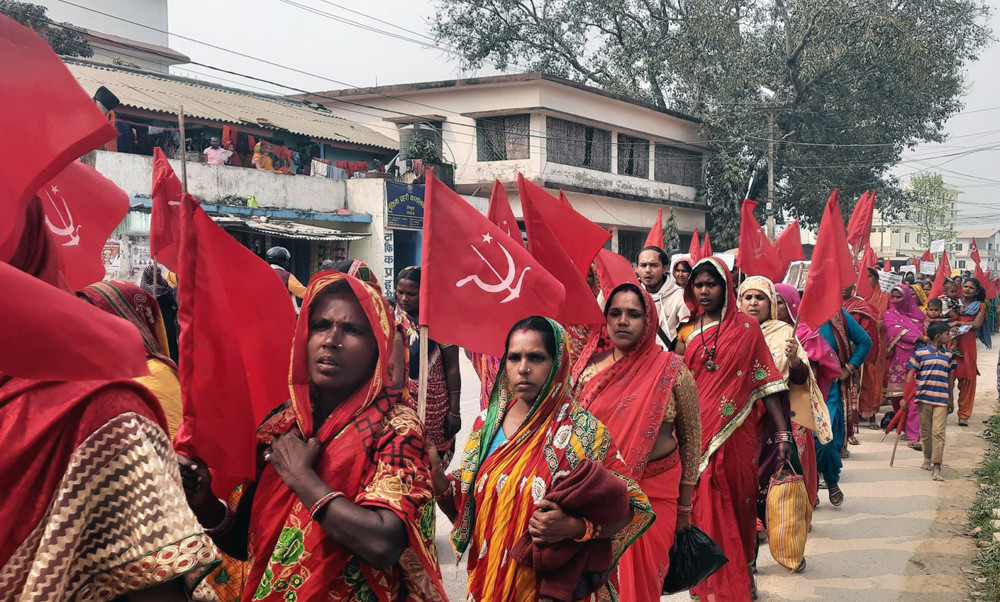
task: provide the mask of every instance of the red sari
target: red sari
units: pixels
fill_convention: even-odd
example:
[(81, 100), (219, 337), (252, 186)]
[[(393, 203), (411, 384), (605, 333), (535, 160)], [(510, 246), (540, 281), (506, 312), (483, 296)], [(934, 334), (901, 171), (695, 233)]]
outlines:
[[(872, 340), (872, 348), (864, 362), (860, 388), (859, 411), (860, 418), (870, 418), (878, 412), (882, 401), (882, 388), (887, 367), (885, 349), (885, 332), (882, 322), (883, 313), (878, 312), (874, 307), (859, 296), (854, 295), (844, 302), (844, 308), (859, 324), (866, 332)], [(849, 436), (854, 433), (854, 429), (848, 427)], [(854, 422), (851, 424), (856, 425), (858, 416), (853, 416)]]
[[(692, 314), (690, 323), (696, 327), (686, 337), (685, 362), (695, 375), (701, 408), (702, 456), (701, 466), (703, 473), (694, 494), (692, 522), (718, 543), (729, 560), (722, 568), (691, 591), (703, 601), (750, 600), (751, 586), (748, 566), (756, 556), (756, 498), (758, 479), (755, 455), (757, 440), (755, 425), (747, 420), (763, 397), (788, 389), (780, 372), (776, 368), (758, 323), (738, 311), (736, 299), (726, 266), (717, 258), (706, 258), (696, 264), (711, 263), (723, 281), (725, 297), (720, 321), (699, 325), (705, 313), (695, 301), (693, 279), (689, 279), (684, 296)], [(707, 368), (710, 357), (716, 367), (713, 371)]]
[[(323, 449), (314, 467), (321, 479), (352, 502), (370, 509), (385, 508), (396, 514), (405, 525), (410, 542), (397, 564), (383, 571), (370, 567), (333, 541), (269, 464), (265, 464), (257, 486), (250, 519), (250, 570), (243, 600), (341, 600), (416, 601), (446, 599), (433, 544), (433, 494), (422, 426), (414, 411), (399, 403), (399, 393), (386, 388), (395, 327), (393, 314), (382, 296), (373, 288), (346, 274), (328, 271), (314, 275), (304, 299), (293, 342), (290, 381), (292, 399), (266, 418), (257, 433), (261, 449), (274, 435), (298, 426), (305, 437), (317, 436)], [(309, 308), (323, 288), (345, 281), (363, 308), (378, 344), (378, 362), (370, 380), (361, 387), (320, 425), (314, 425), (307, 362)]]
[[(630, 475), (648, 497), (657, 520), (626, 552), (619, 563), (619, 591), (622, 600), (638, 602), (659, 602), (663, 581), (669, 567), (669, 553), (674, 541), (679, 491), (682, 475), (680, 446), (667, 456), (649, 464), (648, 458), (663, 423), (665, 413), (670, 403), (674, 384), (684, 363), (678, 355), (663, 350), (657, 343), (658, 321), (654, 301), (644, 287), (637, 287), (642, 295), (645, 307), (645, 329), (636, 348), (586, 381), (578, 398), (579, 403), (607, 426), (619, 447)], [(582, 371), (599, 349), (600, 341), (609, 339), (605, 325), (591, 337), (574, 369), (574, 373)], [(700, 439), (692, 452), (700, 453)], [(692, 454), (692, 466), (698, 459)]]

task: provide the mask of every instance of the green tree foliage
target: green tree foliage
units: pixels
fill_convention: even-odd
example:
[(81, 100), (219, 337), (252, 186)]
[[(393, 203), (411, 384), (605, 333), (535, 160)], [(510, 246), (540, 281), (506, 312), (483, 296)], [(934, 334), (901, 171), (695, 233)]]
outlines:
[(664, 250), (671, 253), (680, 249), (680, 235), (675, 216), (675, 212), (671, 210), (668, 218), (664, 226), (663, 234), (664, 244)]
[(64, 56), (79, 57), (89, 57), (93, 56), (93, 50), (87, 39), (83, 37), (84, 30), (68, 23), (56, 23), (46, 16), (47, 8), (43, 6), (10, 0), (0, 0), (0, 14), (4, 14), (19, 23), (32, 29), (53, 48), (56, 53)]
[(912, 177), (907, 188), (907, 192), (910, 199), (907, 211), (907, 217), (918, 225), (920, 235), (925, 244), (929, 245), (930, 241), (944, 239), (952, 242), (955, 237), (953, 213), (955, 209), (956, 193), (947, 188), (941, 175), (936, 173), (928, 173)]
[[(964, 65), (975, 58), (991, 37), (986, 25), (989, 9), (979, 0), (440, 0), (434, 30), (438, 39), (457, 49), (473, 69), (487, 62), (509, 70), (541, 70), (692, 114), (703, 120), (703, 133), (715, 153), (709, 158), (703, 198), (712, 205), (711, 232), (720, 248), (733, 245), (738, 227), (738, 205), (752, 179), (751, 199), (765, 200), (768, 110), (776, 112), (775, 203), (807, 225), (816, 225), (830, 191), (839, 186), (845, 215), (866, 188), (878, 189), (879, 209), (890, 214), (905, 209), (907, 200), (900, 183), (890, 172), (905, 150), (921, 142), (943, 140), (942, 124), (961, 107)], [(775, 92), (773, 99), (761, 98), (761, 85)]]

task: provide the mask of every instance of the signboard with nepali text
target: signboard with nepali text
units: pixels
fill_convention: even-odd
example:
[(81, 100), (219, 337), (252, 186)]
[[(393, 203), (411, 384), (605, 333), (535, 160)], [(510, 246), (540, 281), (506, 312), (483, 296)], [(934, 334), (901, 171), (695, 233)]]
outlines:
[(423, 228), (424, 206), (424, 185), (419, 185), (391, 182), (386, 181), (386, 188), (387, 208), (386, 215), (386, 226), (392, 228), (402, 228), (419, 230)]

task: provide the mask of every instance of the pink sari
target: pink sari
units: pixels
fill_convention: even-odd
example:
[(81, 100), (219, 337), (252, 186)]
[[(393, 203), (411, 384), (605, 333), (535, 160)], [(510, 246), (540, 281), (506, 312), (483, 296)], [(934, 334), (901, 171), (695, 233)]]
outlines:
[(898, 286), (893, 288), (903, 294), (903, 299), (897, 302), (893, 302), (884, 315), (884, 321), (888, 352), (888, 375), (886, 389), (886, 395), (891, 398), (901, 398), (903, 394), (903, 385), (907, 371), (907, 363), (914, 353), (916, 344), (922, 335), (925, 316), (916, 304), (909, 287)]

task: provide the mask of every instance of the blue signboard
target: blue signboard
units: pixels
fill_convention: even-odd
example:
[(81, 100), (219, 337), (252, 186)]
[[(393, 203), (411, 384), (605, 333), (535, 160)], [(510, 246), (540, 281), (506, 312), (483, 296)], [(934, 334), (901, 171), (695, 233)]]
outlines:
[(386, 225), (391, 228), (403, 228), (421, 230), (423, 225), (424, 205), (424, 185), (406, 184), (386, 181), (387, 202)]

